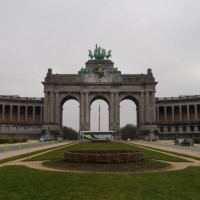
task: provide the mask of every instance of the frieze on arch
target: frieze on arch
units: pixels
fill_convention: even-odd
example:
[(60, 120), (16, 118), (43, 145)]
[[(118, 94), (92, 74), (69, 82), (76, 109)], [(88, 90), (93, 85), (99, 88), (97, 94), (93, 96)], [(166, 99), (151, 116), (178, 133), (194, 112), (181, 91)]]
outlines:
[[(109, 59), (110, 57), (103, 56), (104, 51), (101, 50), (97, 57), (90, 55), (90, 59), (85, 64), (85, 66), (80, 69), (77, 74), (54, 74), (52, 69), (48, 69), (48, 72), (43, 83), (45, 96), (44, 101), (44, 122), (50, 129), (61, 130), (62, 124), (62, 110), (61, 112), (62, 107), (61, 102), (68, 99), (67, 97), (76, 99), (80, 105), (80, 130), (90, 130), (90, 104), (95, 99), (104, 99), (108, 103), (109, 109), (109, 130), (118, 130), (120, 127), (120, 118), (119, 103), (125, 98), (133, 100), (137, 106), (137, 116), (139, 124), (137, 124), (141, 132), (149, 129), (149, 127), (156, 124), (155, 89), (157, 83), (152, 73), (151, 69), (147, 69), (147, 74), (124, 74), (114, 66), (114, 62)], [(97, 47), (96, 54), (98, 50), (98, 47)]]

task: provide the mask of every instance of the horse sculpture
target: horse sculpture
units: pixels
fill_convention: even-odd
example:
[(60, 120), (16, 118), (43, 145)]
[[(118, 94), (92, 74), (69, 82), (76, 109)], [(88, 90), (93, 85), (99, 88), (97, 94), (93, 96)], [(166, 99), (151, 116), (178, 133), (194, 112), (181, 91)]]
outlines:
[(105, 57), (108, 59), (110, 56), (111, 58), (111, 51), (110, 49)]
[(88, 55), (92, 60), (94, 56), (93, 55), (91, 50), (87, 50), (89, 51), (89, 55)]
[(107, 58), (107, 60), (110, 56), (111, 58), (111, 51), (110, 49), (106, 55), (106, 50), (105, 49), (100, 47), (99, 45), (99, 48), (97, 44), (96, 43), (94, 52), (93, 54), (91, 50), (87, 50), (89, 51), (89, 55), (88, 55), (92, 60), (94, 56), (95, 59), (102, 59)]

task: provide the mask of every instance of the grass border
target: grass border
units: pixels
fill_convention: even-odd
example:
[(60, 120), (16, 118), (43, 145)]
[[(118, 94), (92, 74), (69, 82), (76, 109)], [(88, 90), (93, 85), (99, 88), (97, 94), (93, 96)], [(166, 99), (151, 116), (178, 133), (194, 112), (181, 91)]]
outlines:
[[(151, 149), (160, 151), (172, 154), (179, 156), (180, 156), (193, 159), (198, 160), (200, 160), (200, 157), (193, 156), (181, 153), (179, 153), (171, 151), (161, 149), (153, 147), (151, 147), (143, 145), (133, 143), (135, 145), (142, 146), (140, 147), (145, 147)], [(131, 144), (131, 143), (127, 143), (130, 144)]]
[(13, 161), (19, 159), (24, 158), (40, 153), (44, 152), (45, 153), (47, 151), (55, 149), (61, 147), (61, 148), (70, 144), (65, 144), (63, 145), (54, 147), (46, 148), (48, 149), (37, 150), (33, 152), (21, 154), (21, 155), (14, 156), (0, 160), (0, 164), (7, 163), (5, 162)]

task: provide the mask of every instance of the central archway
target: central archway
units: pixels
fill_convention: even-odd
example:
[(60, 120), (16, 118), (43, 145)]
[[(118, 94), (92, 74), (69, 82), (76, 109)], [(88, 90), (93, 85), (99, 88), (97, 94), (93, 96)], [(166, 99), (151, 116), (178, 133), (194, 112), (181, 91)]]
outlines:
[(109, 129), (109, 109), (108, 105), (106, 101), (101, 99), (97, 99), (92, 101), (90, 108), (90, 130), (95, 131), (108, 131)]

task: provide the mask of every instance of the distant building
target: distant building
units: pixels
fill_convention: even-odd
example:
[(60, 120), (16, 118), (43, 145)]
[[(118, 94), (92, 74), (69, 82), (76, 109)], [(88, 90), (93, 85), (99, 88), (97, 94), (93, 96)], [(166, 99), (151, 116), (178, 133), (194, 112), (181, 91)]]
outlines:
[(43, 120), (43, 115), (44, 99), (42, 98), (33, 98), (14, 96), (9, 96), (1, 95), (0, 98), (0, 138), (11, 137), (11, 138), (16, 137), (29, 138), (34, 139), (38, 138), (42, 130)]
[(167, 98), (156, 98), (156, 115), (157, 129), (160, 136), (160, 138), (171, 138), (171, 139), (177, 136), (188, 137), (200, 137), (200, 95), (197, 95), (193, 96), (183, 96)]

